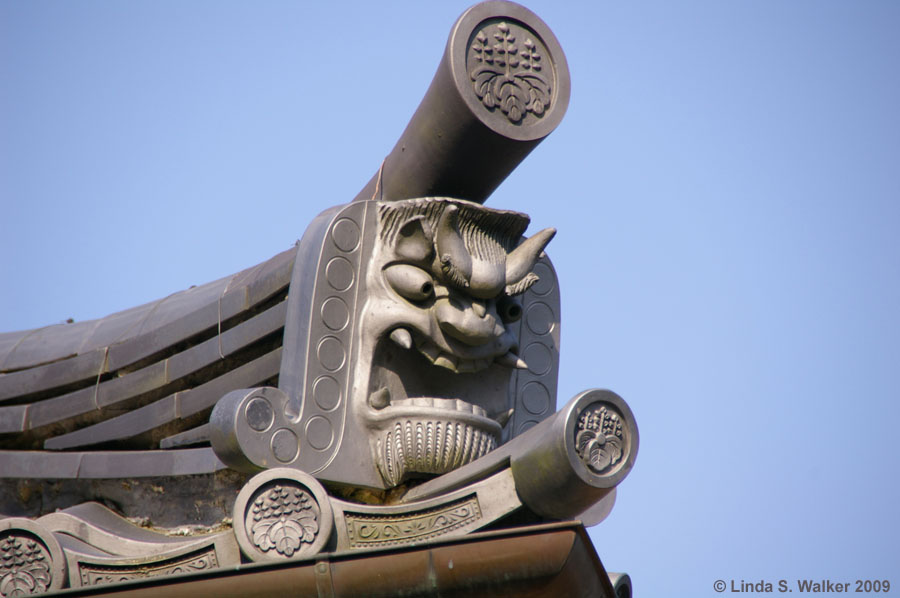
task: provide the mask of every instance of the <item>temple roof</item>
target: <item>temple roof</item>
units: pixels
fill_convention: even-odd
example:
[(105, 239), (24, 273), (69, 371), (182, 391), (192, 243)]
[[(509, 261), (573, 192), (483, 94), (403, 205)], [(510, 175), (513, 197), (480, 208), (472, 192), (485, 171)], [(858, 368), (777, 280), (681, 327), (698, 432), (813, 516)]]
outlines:
[(278, 380), (286, 299), (296, 248), (292, 248), (260, 264), (233, 275), (95, 320), (0, 334), (0, 474), (4, 477), (105, 477), (158, 475), (176, 462), (184, 473), (207, 473), (223, 467), (208, 448), (205, 426), (210, 408), (228, 390)]

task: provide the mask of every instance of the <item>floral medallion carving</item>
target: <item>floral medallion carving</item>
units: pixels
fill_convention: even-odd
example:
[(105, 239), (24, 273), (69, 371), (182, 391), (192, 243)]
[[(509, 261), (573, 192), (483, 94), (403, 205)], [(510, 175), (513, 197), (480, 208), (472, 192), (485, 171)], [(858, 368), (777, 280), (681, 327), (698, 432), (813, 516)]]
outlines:
[(244, 555), (254, 561), (267, 561), (303, 558), (317, 554), (325, 547), (331, 537), (334, 525), (334, 517), (327, 493), (322, 485), (311, 475), (297, 470), (285, 468), (275, 468), (261, 472), (250, 479), (238, 495), (234, 507), (234, 533), (239, 546)]
[(23, 596), (47, 592), (52, 581), (51, 564), (52, 560), (49, 551), (37, 538), (26, 532), (20, 531), (16, 533), (5, 533), (0, 540), (0, 596), (4, 597)]
[(66, 566), (61, 547), (51, 532), (40, 525), (28, 519), (13, 517), (0, 520), (0, 598), (40, 594), (61, 589), (66, 580)]
[(612, 406), (602, 403), (593, 403), (584, 409), (578, 418), (575, 433), (575, 451), (587, 467), (595, 473), (601, 475), (610, 473), (622, 459), (626, 445), (626, 441), (623, 431), (623, 418)]
[(488, 21), (474, 36), (469, 46), (467, 62), (475, 93), (487, 109), (493, 111), (499, 110), (512, 124), (523, 124), (530, 114), (532, 118), (541, 118), (550, 106), (552, 94), (552, 67), (547, 62), (549, 54), (538, 36), (518, 22), (510, 20)]
[(285, 557), (291, 557), (305, 544), (313, 544), (319, 531), (319, 509), (314, 497), (308, 492), (295, 485), (277, 484), (256, 497), (247, 515), (247, 524), (253, 543), (263, 552), (273, 551)]

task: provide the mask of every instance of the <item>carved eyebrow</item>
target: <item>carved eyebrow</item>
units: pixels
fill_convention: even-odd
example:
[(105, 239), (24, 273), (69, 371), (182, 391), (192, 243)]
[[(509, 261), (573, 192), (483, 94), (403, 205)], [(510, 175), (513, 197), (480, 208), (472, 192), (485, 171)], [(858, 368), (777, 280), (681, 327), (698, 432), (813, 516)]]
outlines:
[(453, 264), (450, 255), (445, 255), (440, 257), (440, 267), (445, 279), (452, 285), (461, 290), (466, 290), (469, 286), (469, 282), (465, 277), (464, 273)]
[(424, 216), (420, 215), (412, 218), (402, 224), (392, 240), (396, 254), (400, 257), (418, 263), (424, 263), (429, 262), (434, 253), (434, 249), (431, 228)]
[(530, 271), (529, 273), (517, 282), (511, 285), (507, 285), (505, 288), (505, 293), (509, 296), (515, 296), (523, 293), (539, 280), (539, 276)]

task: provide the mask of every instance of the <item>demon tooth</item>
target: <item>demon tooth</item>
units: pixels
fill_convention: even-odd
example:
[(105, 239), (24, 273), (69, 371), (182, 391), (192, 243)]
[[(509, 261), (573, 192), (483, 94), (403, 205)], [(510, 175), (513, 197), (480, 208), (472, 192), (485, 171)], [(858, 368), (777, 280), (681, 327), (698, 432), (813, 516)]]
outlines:
[(441, 353), (434, 361), (434, 365), (438, 366), (443, 367), (452, 371), (456, 372), (457, 370), (458, 359), (446, 353)]
[(505, 354), (496, 358), (496, 362), (507, 367), (521, 369), (528, 369), (528, 366), (523, 359), (511, 351), (510, 351)]
[(419, 347), (419, 351), (423, 354), (433, 363), (441, 355), (441, 351), (438, 346), (430, 342), (425, 343)]
[(405, 349), (411, 349), (413, 345), (412, 337), (409, 331), (403, 328), (396, 328), (390, 333), (390, 337), (396, 344)]

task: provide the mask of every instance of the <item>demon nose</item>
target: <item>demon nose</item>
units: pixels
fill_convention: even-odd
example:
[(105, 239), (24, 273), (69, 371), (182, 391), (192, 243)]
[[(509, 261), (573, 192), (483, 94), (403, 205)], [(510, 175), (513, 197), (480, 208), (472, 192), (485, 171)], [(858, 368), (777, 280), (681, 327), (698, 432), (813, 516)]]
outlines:
[(436, 315), (439, 326), (444, 333), (457, 340), (470, 346), (478, 346), (483, 345), (503, 335), (506, 330), (500, 323), (493, 305), (488, 305), (486, 301), (474, 299), (452, 301), (444, 297), (436, 303)]

